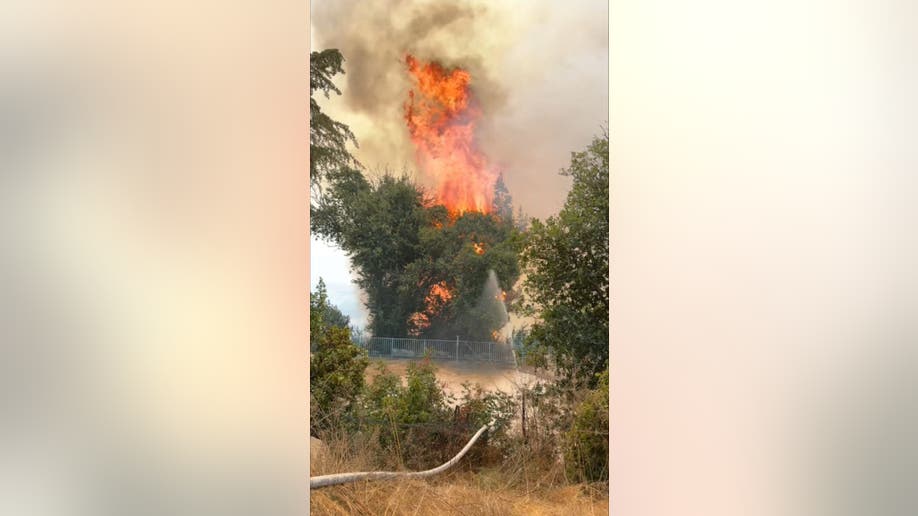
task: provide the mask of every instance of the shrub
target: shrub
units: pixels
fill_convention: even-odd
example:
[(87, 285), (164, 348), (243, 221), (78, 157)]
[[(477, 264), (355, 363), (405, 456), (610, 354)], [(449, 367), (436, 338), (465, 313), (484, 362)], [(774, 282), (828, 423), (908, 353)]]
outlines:
[[(408, 364), (404, 386), (399, 377), (391, 373), (380, 363), (376, 365), (378, 372), (364, 393), (362, 408), (362, 428), (366, 433), (375, 432), (378, 436), (382, 456), (396, 457), (395, 464), (382, 462), (380, 467), (406, 467), (410, 469), (425, 469), (436, 466), (453, 457), (482, 425), (492, 423), (488, 436), (479, 440), (468, 456), (471, 462), (478, 464), (487, 459), (500, 459), (509, 440), (508, 433), (516, 411), (516, 403), (508, 393), (484, 391), (479, 385), (463, 384), (463, 394), (456, 398), (447, 394), (436, 378), (436, 368), (427, 360)], [(453, 403), (464, 408), (467, 415), (459, 422), (450, 407)]]
[(597, 387), (576, 407), (570, 429), (564, 433), (563, 448), (566, 475), (573, 481), (608, 481), (608, 446), (609, 442), (608, 425), (609, 400), (608, 395), (609, 376), (608, 369), (599, 375)]
[(331, 326), (325, 329), (318, 341), (316, 350), (311, 354), (310, 377), (311, 411), (311, 433), (316, 435), (318, 431), (331, 426), (333, 422), (350, 413), (355, 406), (354, 402), (364, 389), (364, 373), (369, 361), (365, 351), (352, 344), (349, 329)]
[(427, 360), (419, 362), (413, 362), (408, 365), (406, 374), (407, 386), (404, 395), (403, 413), (401, 419), (405, 423), (425, 423), (449, 420), (449, 411), (447, 405), (447, 397), (435, 376), (436, 368)]
[(517, 404), (512, 395), (501, 391), (488, 391), (483, 389), (481, 385), (464, 382), (462, 386), (463, 391), (458, 400), (457, 410), (460, 406), (466, 411), (465, 424), (457, 427), (458, 432), (450, 446), (457, 452), (467, 441), (471, 435), (484, 425), (489, 425), (489, 429), (469, 452), (469, 462), (478, 466), (499, 462), (509, 454), (511, 439), (509, 433), (513, 421), (517, 414)]

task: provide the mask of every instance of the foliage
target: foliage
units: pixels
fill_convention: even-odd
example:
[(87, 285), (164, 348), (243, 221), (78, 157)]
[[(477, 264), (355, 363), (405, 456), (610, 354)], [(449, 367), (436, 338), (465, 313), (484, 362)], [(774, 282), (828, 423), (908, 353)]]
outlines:
[(607, 369), (599, 377), (597, 387), (577, 406), (570, 429), (564, 434), (564, 456), (566, 473), (573, 481), (608, 481), (609, 421), (609, 373)]
[[(377, 364), (377, 374), (366, 388), (362, 408), (362, 428), (365, 433), (378, 435), (382, 456), (397, 457), (398, 461), (394, 465), (417, 469), (435, 466), (447, 460), (457, 453), (475, 431), (483, 425), (490, 424), (488, 440), (480, 440), (475, 452), (469, 457), (479, 463), (485, 456), (499, 456), (510, 441), (509, 431), (517, 409), (516, 402), (510, 394), (486, 391), (480, 385), (463, 384), (463, 393), (456, 398), (446, 393), (436, 377), (436, 368), (426, 359), (408, 364), (404, 385), (399, 377), (388, 371), (381, 362)], [(463, 407), (465, 417), (458, 421), (451, 406)], [(394, 464), (382, 464), (390, 467)]]
[(379, 444), (388, 455), (397, 457), (399, 465), (424, 468), (443, 458), (444, 443), (441, 430), (450, 422), (449, 399), (436, 379), (434, 367), (426, 360), (419, 363), (409, 363), (406, 374), (406, 385), (402, 384), (401, 379), (387, 370), (382, 364), (378, 364), (378, 373), (366, 390), (363, 409), (365, 416), (363, 427), (367, 430), (378, 428)]
[(310, 295), (310, 349), (314, 351), (316, 348), (320, 337), (327, 328), (331, 327), (348, 328), (350, 324), (350, 320), (348, 316), (344, 315), (335, 305), (331, 304), (328, 300), (327, 290), (323, 279), (319, 277), (319, 281), (315, 292)]
[[(406, 267), (403, 280), (406, 292), (414, 292), (416, 305), (424, 316), (420, 325), (415, 321), (409, 327), (409, 333), (423, 337), (450, 339), (458, 335), (465, 339), (477, 341), (492, 341), (492, 333), (505, 324), (503, 311), (498, 304), (505, 301), (486, 296), (483, 289), (488, 278), (489, 271), (494, 270), (500, 290), (510, 293), (519, 275), (518, 257), (520, 240), (518, 233), (509, 221), (505, 221), (493, 215), (468, 211), (452, 221), (441, 222), (436, 216), (445, 212), (441, 207), (430, 210), (435, 223), (421, 229), (419, 242), (420, 258)], [(452, 296), (438, 305), (425, 304), (425, 298), (437, 284), (447, 284)], [(482, 251), (480, 255), (476, 250), (476, 244)], [(512, 302), (512, 295), (506, 301)]]
[(461, 405), (468, 408), (469, 414), (468, 419), (471, 428), (477, 429), (484, 425), (490, 425), (489, 434), (490, 443), (502, 443), (507, 437), (518, 407), (513, 397), (505, 392), (484, 390), (480, 384), (472, 384), (466, 381), (462, 386), (463, 391), (460, 397)]
[(407, 384), (404, 394), (404, 401), (402, 419), (403, 423), (425, 423), (445, 419), (448, 415), (447, 398), (435, 375), (436, 368), (427, 360), (419, 362), (413, 362), (408, 365), (406, 374)]
[(370, 314), (369, 330), (374, 336), (406, 336), (409, 315), (417, 309), (417, 293), (399, 288), (403, 285), (402, 274), (406, 266), (419, 258), (419, 231), (425, 221), (424, 201), (422, 195), (406, 177), (397, 178), (387, 174), (371, 183), (358, 170), (348, 169), (330, 175), (326, 198), (313, 209), (311, 219), (312, 230), (321, 237), (335, 242), (349, 255), (358, 286), (367, 294), (367, 304)]
[[(325, 198), (313, 210), (311, 219), (312, 229), (316, 234), (339, 245), (349, 256), (357, 277), (357, 283), (367, 295), (367, 307), (370, 314), (370, 333), (379, 336), (418, 336), (430, 338), (453, 338), (458, 335), (469, 340), (491, 340), (493, 331), (504, 325), (502, 313), (495, 305), (495, 300), (482, 298), (489, 270), (494, 270), (501, 289), (508, 292), (508, 302), (512, 302), (512, 288), (519, 275), (518, 255), (521, 244), (520, 234), (510, 220), (475, 212), (451, 214), (442, 206), (432, 204), (420, 188), (406, 178), (384, 174), (371, 183), (358, 170), (348, 169), (330, 174)], [(430, 301), (436, 285), (442, 288), (450, 295)], [(476, 244), (482, 252), (476, 252)]]
[(494, 214), (499, 218), (512, 224), (513, 220), (513, 214), (512, 197), (509, 193), (509, 191), (504, 182), (502, 172), (496, 180), (494, 188), (494, 195), (492, 203), (492, 209)]
[[(514, 222), (512, 200), (501, 175), (494, 186), (493, 215), (477, 213), (451, 214), (425, 197), (424, 192), (405, 177), (398, 178), (386, 173), (371, 183), (360, 171), (360, 165), (347, 150), (347, 143), (357, 144), (356, 138), (346, 125), (332, 119), (322, 112), (313, 96), (315, 92), (342, 94), (332, 81), (335, 75), (344, 73), (342, 56), (336, 48), (310, 54), (310, 165), (313, 200), (311, 204), (311, 230), (322, 238), (334, 242), (348, 254), (357, 276), (357, 283), (367, 295), (367, 307), (370, 313), (369, 331), (376, 336), (412, 336), (452, 338), (458, 335), (470, 340), (492, 340), (492, 333), (505, 323), (492, 300), (482, 299), (482, 290), (489, 270), (494, 270), (510, 304), (513, 300), (513, 286), (518, 278), (519, 222)], [(431, 302), (429, 297), (435, 284), (449, 290), (453, 294), (442, 303)], [(484, 246), (484, 254), (474, 254), (475, 244)]]
[(330, 93), (341, 94), (340, 90), (334, 85), (332, 78), (339, 73), (344, 74), (343, 64), (344, 58), (337, 49), (329, 49), (319, 52), (312, 52), (310, 56), (310, 181), (311, 189), (318, 195), (321, 191), (321, 183), (328, 174), (345, 167), (358, 167), (359, 164), (346, 148), (349, 142), (357, 146), (356, 138), (347, 125), (334, 120), (321, 110), (314, 97), (317, 92), (321, 92), (326, 98), (330, 97)]
[(551, 351), (557, 365), (569, 380), (583, 380), (595, 386), (596, 374), (605, 369), (608, 363), (609, 271), (609, 197), (608, 134), (604, 132), (602, 136), (595, 138), (585, 151), (572, 153), (571, 166), (561, 173), (573, 177), (572, 188), (560, 213), (544, 222), (533, 220), (522, 255), (527, 277), (525, 284), (530, 310), (539, 319), (532, 327), (528, 342), (532, 347)]
[(352, 344), (350, 331), (347, 327), (347, 318), (328, 302), (324, 284), (321, 280), (310, 301), (310, 340), (311, 344), (310, 369), (311, 423), (310, 428), (313, 433), (332, 424), (337, 419), (350, 412), (354, 406), (354, 401), (364, 388), (364, 372), (368, 363), (366, 352)]

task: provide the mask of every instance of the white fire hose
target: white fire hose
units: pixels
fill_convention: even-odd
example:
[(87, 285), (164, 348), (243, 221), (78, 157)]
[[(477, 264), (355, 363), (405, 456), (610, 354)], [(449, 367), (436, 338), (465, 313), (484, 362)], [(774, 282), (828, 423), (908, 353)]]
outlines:
[(314, 489), (363, 480), (385, 480), (399, 478), (422, 478), (432, 476), (443, 472), (458, 463), (484, 432), (488, 429), (488, 424), (481, 427), (461, 451), (449, 461), (435, 468), (423, 471), (413, 472), (390, 472), (384, 471), (344, 473), (319, 476), (310, 478), (310, 489)]

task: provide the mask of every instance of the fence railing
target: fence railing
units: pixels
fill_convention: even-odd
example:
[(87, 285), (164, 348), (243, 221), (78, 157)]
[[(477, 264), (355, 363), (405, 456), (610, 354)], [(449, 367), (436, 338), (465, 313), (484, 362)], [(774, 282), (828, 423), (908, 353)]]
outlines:
[(401, 338), (379, 337), (363, 337), (355, 340), (356, 344), (366, 350), (371, 357), (406, 358), (422, 358), (427, 355), (436, 360), (474, 361), (489, 362), (513, 365), (515, 363), (512, 349), (510, 345), (505, 343), (452, 340)]

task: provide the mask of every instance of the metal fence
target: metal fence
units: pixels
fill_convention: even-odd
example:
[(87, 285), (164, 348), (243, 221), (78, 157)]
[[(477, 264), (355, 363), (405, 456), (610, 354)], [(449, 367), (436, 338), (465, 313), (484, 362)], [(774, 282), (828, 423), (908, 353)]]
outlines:
[(436, 360), (474, 361), (498, 363), (511, 365), (515, 364), (513, 350), (509, 344), (494, 342), (480, 342), (457, 340), (418, 339), (409, 338), (367, 337), (356, 340), (356, 344), (367, 351), (371, 357), (403, 358), (422, 358), (427, 355)]

